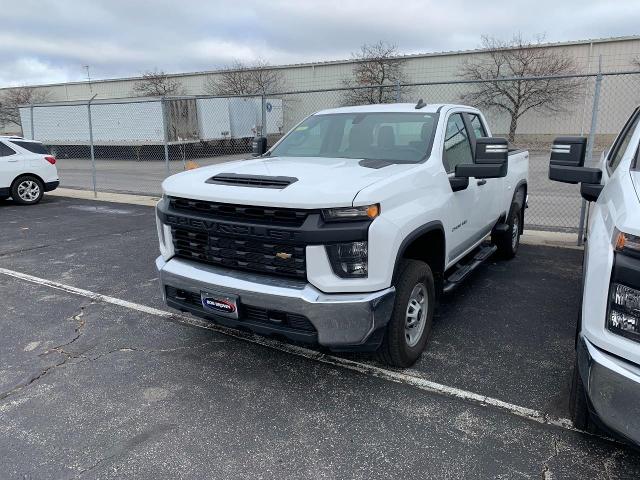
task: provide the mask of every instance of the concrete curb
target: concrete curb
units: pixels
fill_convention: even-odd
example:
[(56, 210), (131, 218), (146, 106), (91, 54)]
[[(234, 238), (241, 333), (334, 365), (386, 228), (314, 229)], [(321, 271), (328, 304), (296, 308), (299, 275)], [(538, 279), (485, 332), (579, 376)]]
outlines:
[(102, 192), (98, 192), (95, 197), (92, 190), (80, 190), (64, 188), (59, 188), (54, 191), (48, 192), (47, 195), (71, 198), (87, 200), (129, 204), (147, 206), (155, 206), (161, 197), (143, 195)]
[[(47, 193), (47, 195), (97, 201), (138, 205), (147, 206), (155, 206), (160, 199), (160, 197), (144, 195), (103, 192), (97, 192), (97, 196), (90, 190), (81, 190), (65, 188), (61, 188)], [(583, 248), (577, 246), (577, 234), (558, 232), (531, 230), (526, 230), (521, 238), (521, 243), (532, 245), (540, 245), (566, 248), (579, 249)]]

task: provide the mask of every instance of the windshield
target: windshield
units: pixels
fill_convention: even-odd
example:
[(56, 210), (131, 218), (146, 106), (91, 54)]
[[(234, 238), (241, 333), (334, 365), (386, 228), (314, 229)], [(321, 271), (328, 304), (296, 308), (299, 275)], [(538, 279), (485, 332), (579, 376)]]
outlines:
[(314, 115), (305, 120), (286, 136), (271, 152), (271, 156), (345, 158), (385, 160), (398, 163), (416, 163), (422, 161), (430, 152), (437, 117), (437, 113), (381, 113), (354, 113)]

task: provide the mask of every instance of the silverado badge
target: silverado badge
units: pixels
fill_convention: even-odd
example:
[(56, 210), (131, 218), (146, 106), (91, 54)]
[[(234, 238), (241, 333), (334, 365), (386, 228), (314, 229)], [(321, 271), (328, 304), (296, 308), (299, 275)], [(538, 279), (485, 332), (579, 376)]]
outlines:
[(286, 260), (290, 258), (291, 258), (292, 254), (284, 252), (277, 252), (275, 256), (281, 259)]

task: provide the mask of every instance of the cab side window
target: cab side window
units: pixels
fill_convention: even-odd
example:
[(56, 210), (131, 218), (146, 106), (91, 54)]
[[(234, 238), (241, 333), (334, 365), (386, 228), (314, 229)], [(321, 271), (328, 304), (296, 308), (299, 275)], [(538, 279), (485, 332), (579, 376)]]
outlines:
[(468, 163), (473, 163), (473, 159), (470, 139), (461, 114), (457, 113), (449, 117), (446, 127), (443, 154), (443, 161), (445, 169), (448, 173), (454, 172), (457, 165)]
[(479, 116), (475, 114), (468, 114), (472, 130), (473, 130), (475, 138), (486, 137), (487, 135), (485, 128)]
[(16, 152), (12, 149), (2, 142), (0, 142), (0, 157), (4, 157), (14, 155)]
[(638, 124), (640, 117), (640, 115), (636, 115), (635, 119), (631, 123), (628, 127), (621, 135), (622, 135), (615, 143), (612, 150), (609, 155), (608, 166), (611, 172), (615, 171), (623, 158), (629, 144)]

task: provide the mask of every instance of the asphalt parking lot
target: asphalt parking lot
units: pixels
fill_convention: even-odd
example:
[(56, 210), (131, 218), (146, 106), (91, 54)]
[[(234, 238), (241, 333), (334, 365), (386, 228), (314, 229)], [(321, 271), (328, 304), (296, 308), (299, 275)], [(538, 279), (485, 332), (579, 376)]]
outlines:
[(183, 324), (189, 320), (164, 313), (153, 262), (158, 248), (152, 207), (45, 196), (41, 205), (20, 208), (9, 201), (0, 202), (0, 288), (3, 307), (0, 311), (0, 453), (3, 478), (536, 478), (640, 478), (640, 456), (636, 450), (606, 438), (575, 431), (568, 422), (568, 388), (573, 359), (573, 342), (579, 299), (581, 250), (524, 245), (514, 261), (490, 261), (439, 307), (429, 348), (415, 368), (402, 372), (386, 370), (366, 356), (335, 356), (244, 335), (231, 336), (217, 330)]

